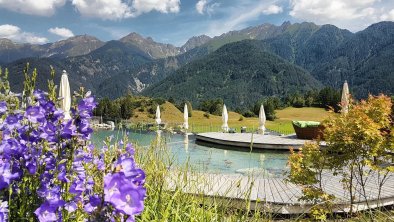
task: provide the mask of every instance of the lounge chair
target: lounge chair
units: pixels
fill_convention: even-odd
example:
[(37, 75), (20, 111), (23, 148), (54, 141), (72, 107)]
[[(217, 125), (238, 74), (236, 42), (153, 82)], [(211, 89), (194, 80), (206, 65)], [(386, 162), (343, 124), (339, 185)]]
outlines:
[(310, 139), (308, 140), (316, 139), (318, 138), (323, 139), (323, 135), (324, 127), (319, 123), (321, 122), (305, 121), (293, 121), (292, 124), (297, 136), (297, 138), (302, 139)]

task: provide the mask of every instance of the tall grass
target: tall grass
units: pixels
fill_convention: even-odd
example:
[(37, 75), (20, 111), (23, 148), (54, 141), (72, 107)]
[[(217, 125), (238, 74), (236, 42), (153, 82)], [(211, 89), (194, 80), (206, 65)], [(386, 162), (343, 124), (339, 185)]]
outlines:
[[(269, 215), (261, 211), (263, 204), (258, 202), (257, 210), (251, 210), (250, 189), (253, 183), (253, 178), (250, 178), (249, 186), (243, 192), (239, 194), (244, 200), (239, 200), (223, 198), (216, 196), (207, 196), (203, 194), (203, 190), (215, 186), (212, 180), (193, 169), (188, 162), (181, 166), (176, 166), (173, 158), (167, 150), (165, 142), (161, 142), (156, 140), (148, 147), (135, 147), (136, 151), (135, 157), (140, 166), (146, 173), (146, 179), (147, 197), (145, 201), (145, 211), (137, 218), (137, 221), (177, 221), (181, 222), (188, 221), (267, 221), (273, 218)], [(224, 193), (232, 191), (232, 187), (224, 191)], [(238, 184), (234, 184), (234, 187)]]
[[(218, 221), (233, 222), (245, 221), (250, 222), (267, 221), (271, 221), (282, 217), (270, 211), (264, 200), (250, 201), (251, 189), (255, 180), (250, 176), (247, 180), (242, 182), (244, 189), (239, 189), (241, 181), (238, 182), (221, 191), (221, 196), (215, 196), (212, 192), (209, 196), (204, 194), (204, 190), (211, 190), (211, 188), (218, 185), (214, 175), (201, 173), (188, 162), (182, 165), (177, 165), (174, 156), (168, 151), (166, 143), (164, 139), (160, 140), (156, 139), (150, 146), (135, 146), (135, 157), (136, 161), (146, 174), (146, 180), (147, 196), (145, 202), (145, 208), (142, 214), (136, 217), (136, 221), (172, 221), (176, 222), (193, 221)], [(394, 213), (389, 210), (376, 210), (372, 215), (367, 212), (360, 212), (351, 216), (334, 214), (327, 220), (332, 221), (342, 220), (340, 221), (394, 221)], [(282, 221), (311, 221), (307, 214), (293, 215)], [(235, 195), (239, 198), (221, 198), (234, 190), (242, 190)]]

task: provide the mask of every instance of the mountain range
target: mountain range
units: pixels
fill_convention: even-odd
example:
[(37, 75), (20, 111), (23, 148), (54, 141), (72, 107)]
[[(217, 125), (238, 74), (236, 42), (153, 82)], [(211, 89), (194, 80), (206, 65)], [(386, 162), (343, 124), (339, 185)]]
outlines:
[(294, 23), (286, 22), (279, 26), (265, 24), (236, 31), (232, 31), (212, 38), (205, 35), (192, 37), (181, 47), (156, 42), (150, 37), (145, 38), (137, 33), (132, 33), (118, 40), (103, 42), (94, 37), (85, 35), (72, 37), (58, 42), (43, 45), (19, 44), (6, 39), (0, 39), (0, 66), (10, 69), (10, 82), (15, 92), (21, 90), (23, 77), (22, 71), (27, 62), (39, 72), (38, 86), (45, 89), (49, 66), (53, 67), (58, 74), (55, 81), (60, 78), (60, 74), (63, 69), (68, 71), (72, 89), (83, 86), (91, 90), (99, 97), (115, 98), (129, 93), (191, 101), (196, 104), (207, 98), (223, 98), (230, 107), (246, 106), (251, 104), (252, 98), (257, 100), (265, 96), (285, 96), (291, 93), (302, 92), (327, 86), (339, 89), (345, 80), (349, 82), (352, 94), (359, 98), (372, 94), (385, 93), (391, 95), (394, 91), (394, 64), (392, 60), (394, 53), (394, 22), (382, 22), (374, 24), (356, 34), (329, 24), (320, 26), (313, 23)]

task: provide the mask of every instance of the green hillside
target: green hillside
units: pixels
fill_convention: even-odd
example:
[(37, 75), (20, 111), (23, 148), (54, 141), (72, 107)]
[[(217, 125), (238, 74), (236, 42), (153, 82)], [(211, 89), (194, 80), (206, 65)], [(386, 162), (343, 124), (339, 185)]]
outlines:
[(394, 53), (394, 22), (382, 22), (371, 25), (364, 30), (357, 33), (341, 44), (328, 56), (323, 60), (320, 63), (311, 73), (324, 84), (336, 87), (340, 87), (344, 80), (348, 80), (349, 84), (354, 87), (352, 93), (357, 97), (367, 97), (368, 93), (377, 94), (383, 92), (390, 95), (394, 94), (394, 87), (393, 83), (394, 77), (394, 64), (392, 60)]
[(376, 94), (381, 93), (392, 94), (394, 91), (393, 83), (394, 75), (393, 77), (394, 64), (390, 60), (394, 54), (394, 22), (381, 22), (372, 25), (365, 29), (356, 33), (352, 33), (347, 30), (340, 29), (332, 25), (317, 26), (312, 23), (308, 23), (294, 24), (288, 27), (286, 31), (272, 38), (261, 41), (261, 47), (281, 57), (286, 60), (307, 70), (318, 80), (324, 85), (340, 89), (344, 81), (347, 80), (351, 87), (352, 94), (359, 98), (368, 96), (368, 93)]
[(144, 93), (149, 96), (169, 98), (171, 97), (177, 101), (188, 100), (195, 104), (197, 104), (205, 99), (222, 98), (229, 107), (236, 108), (248, 107), (261, 98), (267, 96), (284, 96), (294, 92), (304, 92), (308, 90), (320, 88), (321, 84), (317, 81), (305, 70), (289, 63), (279, 57), (267, 52), (262, 49), (258, 41), (247, 40), (229, 44), (222, 47), (216, 51), (201, 59), (190, 63), (182, 67), (173, 74), (161, 82), (146, 90)]

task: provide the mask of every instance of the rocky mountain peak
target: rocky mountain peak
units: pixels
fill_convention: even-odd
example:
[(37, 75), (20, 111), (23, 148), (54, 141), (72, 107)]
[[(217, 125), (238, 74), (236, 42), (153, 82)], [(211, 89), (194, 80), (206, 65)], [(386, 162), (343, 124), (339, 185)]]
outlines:
[(14, 45), (14, 42), (8, 39), (4, 38), (0, 38), (0, 44), (3, 45)]
[(119, 41), (126, 44), (130, 44), (135, 46), (141, 50), (147, 53), (150, 57), (155, 59), (160, 58), (165, 58), (171, 56), (175, 56), (179, 54), (180, 52), (179, 48), (176, 47), (170, 44), (166, 44), (155, 42), (152, 37), (147, 37), (145, 38), (141, 35), (137, 33), (133, 32), (120, 39)]
[(83, 55), (87, 54), (104, 45), (104, 43), (95, 37), (87, 35), (80, 35), (72, 37), (67, 39), (58, 41), (51, 44), (47, 44), (47, 49), (43, 56), (46, 57), (53, 57), (62, 58), (76, 56)]
[(77, 42), (86, 42), (95, 41), (100, 42), (102, 41), (97, 38), (93, 36), (88, 35), (84, 34), (86, 35), (79, 35), (68, 38), (68, 39), (62, 41)]
[(287, 21), (283, 22), (281, 26), (282, 28), (286, 28), (291, 25), (292, 25), (290, 21)]
[(119, 41), (124, 43), (128, 43), (143, 42), (149, 40), (147, 39), (146, 39), (142, 36), (139, 34), (135, 32), (133, 32), (121, 38)]
[(181, 52), (185, 52), (192, 49), (202, 45), (206, 43), (212, 39), (212, 38), (206, 35), (202, 35), (198, 36), (194, 36), (187, 41), (181, 48)]
[(103, 46), (103, 42), (95, 37), (87, 35), (76, 35), (78, 36), (74, 36), (67, 39), (58, 41), (48, 45), (50, 45), (50, 48), (55, 48), (63, 45), (70, 44), (77, 45), (81, 44), (94, 43), (98, 43)]
[(8, 50), (21, 47), (19, 44), (17, 44), (10, 40), (5, 38), (0, 38), (0, 54), (1, 52), (1, 51)]

